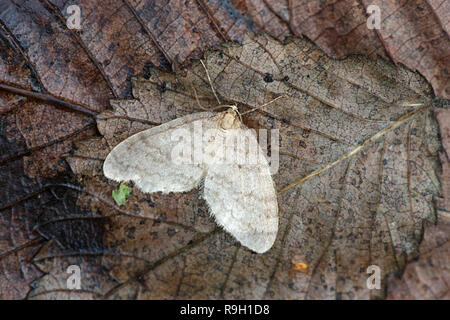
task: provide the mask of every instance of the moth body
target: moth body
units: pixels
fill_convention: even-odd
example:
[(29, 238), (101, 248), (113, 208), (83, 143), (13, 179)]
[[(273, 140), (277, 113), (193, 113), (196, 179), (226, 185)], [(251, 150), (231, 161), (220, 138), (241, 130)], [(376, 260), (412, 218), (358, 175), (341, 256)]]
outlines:
[[(271, 248), (276, 238), (278, 227), (278, 207), (276, 194), (268, 163), (257, 141), (255, 134), (242, 123), (236, 107), (231, 105), (226, 111), (217, 113), (205, 112), (191, 114), (143, 131), (131, 136), (120, 143), (108, 154), (103, 166), (103, 172), (107, 178), (117, 181), (133, 181), (140, 190), (147, 193), (160, 192), (186, 192), (196, 187), (204, 180), (202, 197), (207, 201), (211, 214), (215, 217), (216, 222), (245, 246), (258, 253), (263, 253)], [(208, 149), (211, 155), (220, 154), (221, 141), (237, 141), (242, 137), (246, 137), (257, 152), (257, 161), (254, 163), (237, 158), (220, 164), (197, 161), (190, 161), (189, 157), (180, 162), (173, 161), (172, 157), (176, 147), (190, 151), (192, 141), (188, 139), (172, 139), (175, 133), (183, 132), (187, 136), (193, 137), (193, 144), (198, 143), (198, 126), (207, 132), (213, 130), (217, 135), (201, 141), (201, 147), (194, 152), (205, 153)], [(240, 148), (244, 159), (250, 158), (249, 150)]]

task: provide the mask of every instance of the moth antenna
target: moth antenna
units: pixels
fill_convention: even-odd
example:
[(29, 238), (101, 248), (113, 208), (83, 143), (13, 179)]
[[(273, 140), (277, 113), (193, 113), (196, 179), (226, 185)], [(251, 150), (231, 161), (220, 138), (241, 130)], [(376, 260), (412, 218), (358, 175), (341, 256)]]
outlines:
[(202, 65), (205, 70), (209, 83), (209, 84), (214, 95), (220, 106), (221, 102), (216, 93), (213, 86), (212, 81), (210, 77), (209, 73), (203, 61), (203, 60), (200, 59), (200, 61)]
[(244, 115), (254, 111), (270, 104), (283, 97), (284, 96), (279, 96), (274, 99), (264, 104), (247, 111), (246, 111), (240, 114), (243, 115)]
[(206, 108), (201, 105), (197, 94), (196, 90), (194, 86), (192, 86), (192, 90), (193, 89), (196, 101), (200, 109), (207, 111), (208, 111), (210, 110)]
[(238, 106), (233, 105), (235, 106), (232, 106), (232, 108), (238, 115), (242, 124), (243, 121), (242, 116), (237, 107)]
[(239, 111), (239, 108), (238, 110), (237, 105), (221, 105), (217, 106), (213, 108), (210, 109), (213, 111), (214, 111), (221, 108), (230, 108), (234, 110), (238, 115), (241, 121), (242, 122), (243, 122), (241, 114)]
[(214, 111), (221, 108), (229, 108), (234, 106), (231, 105), (219, 105), (210, 109)]

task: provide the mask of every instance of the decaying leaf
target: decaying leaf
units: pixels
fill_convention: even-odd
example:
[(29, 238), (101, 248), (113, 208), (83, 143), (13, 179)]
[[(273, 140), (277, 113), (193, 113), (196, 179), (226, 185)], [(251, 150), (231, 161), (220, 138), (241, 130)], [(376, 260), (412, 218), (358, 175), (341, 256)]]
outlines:
[(409, 262), (401, 279), (395, 278), (389, 282), (387, 298), (401, 300), (411, 299), (419, 300), (430, 299), (434, 300), (439, 299), (446, 300), (450, 300), (450, 289), (449, 285), (450, 275), (450, 239), (450, 222), (444, 218), (435, 226), (429, 226), (425, 231), (424, 238), (420, 246), (420, 257)]
[[(131, 97), (130, 77), (136, 74), (146, 74), (150, 65), (162, 66), (169, 69), (186, 62), (189, 57), (199, 56), (206, 46), (216, 45), (225, 40), (238, 40), (246, 26), (243, 20), (216, 4), (207, 9), (200, 6), (196, 1), (178, 2), (162, 5), (156, 1), (118, 1), (104, 0), (95, 2), (84, 0), (69, 3), (65, 1), (15, 1), (6, 0), (0, 2), (0, 86), (0, 120), (5, 121), (9, 140), (17, 140), (25, 146), (14, 153), (1, 154), (0, 163), (14, 157), (23, 157), (26, 173), (32, 177), (52, 177), (68, 169), (61, 156), (71, 150), (73, 140), (84, 139), (94, 135), (92, 115), (102, 110), (108, 105), (108, 100), (114, 97)], [(67, 27), (68, 5), (76, 5), (80, 7), (82, 31), (78, 32)], [(57, 101), (56, 106), (67, 104), (84, 108), (88, 115), (55, 108), (55, 103), (47, 103), (52, 99)], [(210, 24), (210, 9), (214, 9), (215, 15), (224, 21), (225, 32)], [(37, 100), (29, 97), (37, 94), (42, 98)], [(16, 89), (22, 89), (21, 93), (15, 95)]]
[[(53, 212), (59, 210), (51, 201), (56, 195), (52, 189), (58, 181), (32, 180), (24, 174), (23, 159), (17, 159), (0, 165), (0, 181), (2, 181), (2, 191), (0, 199), (0, 299), (25, 299), (30, 289), (30, 284), (44, 274), (32, 262), (33, 258), (45, 242), (45, 238), (34, 227), (38, 219), (38, 211)], [(0, 145), (14, 147), (10, 144), (5, 144), (0, 138)]]
[[(96, 135), (90, 116), (64, 110), (60, 106), (82, 107), (91, 115), (103, 110), (111, 97), (131, 98), (131, 76), (141, 73), (146, 77), (151, 77), (151, 65), (176, 68), (191, 58), (200, 56), (205, 47), (217, 45), (224, 40), (241, 40), (243, 29), (253, 29), (248, 17), (258, 26), (280, 39), (292, 34), (305, 35), (332, 56), (342, 57), (351, 53), (378, 54), (418, 70), (430, 81), (437, 95), (448, 97), (448, 25), (449, 1), (301, 1), (243, 0), (227, 2), (211, 0), (168, 1), (95, 1), (0, 1), (0, 150), (0, 180), (4, 181), (0, 203), (0, 298), (24, 298), (28, 291), (30, 283), (44, 272), (48, 274), (39, 281), (29, 298), (55, 296), (77, 297), (80, 292), (50, 291), (64, 288), (68, 258), (60, 258), (53, 264), (39, 264), (41, 271), (30, 263), (31, 258), (44, 242), (34, 227), (37, 218), (40, 222), (39, 230), (44, 237), (57, 239), (36, 257), (36, 261), (52, 261), (51, 256), (62, 250), (82, 266), (86, 274), (103, 275), (93, 279), (85, 297), (102, 297), (112, 288), (129, 279), (144, 279), (144, 275), (164, 262), (195, 246), (211, 233), (216, 233), (195, 192), (176, 198), (173, 208), (167, 209), (170, 198), (153, 196), (135, 198), (139, 200), (147, 199), (150, 208), (138, 209), (162, 215), (162, 220), (186, 217), (189, 225), (197, 226), (201, 233), (180, 250), (175, 250), (155, 264), (145, 264), (143, 260), (136, 261), (136, 251), (130, 247), (122, 252), (133, 253), (129, 259), (120, 260), (116, 254), (109, 254), (106, 243), (95, 241), (95, 247), (88, 247), (85, 240), (103, 236), (110, 216), (89, 210), (81, 213), (75, 203), (78, 197), (71, 189), (81, 192), (79, 187), (66, 182), (43, 180), (39, 176), (52, 177), (66, 171), (67, 165), (60, 157), (71, 150), (73, 141), (86, 139)], [(99, 174), (97, 164), (110, 148), (112, 136), (108, 140), (93, 139), (82, 144), (79, 152), (84, 156), (69, 159), (77, 162), (78, 178), (88, 184), (92, 181), (88, 177)], [(440, 152), (442, 194), (437, 200), (437, 209), (441, 217), (449, 212), (449, 159)], [(82, 28), (80, 32), (68, 29), (65, 22), (68, 4), (78, 4), (82, 11)], [(380, 31), (367, 29), (365, 11), (370, 3), (381, 6), (382, 27)], [(291, 272), (298, 261), (306, 261), (302, 252), (287, 259), (279, 259)], [(414, 80), (402, 82), (404, 86), (414, 88), (417, 77), (399, 70), (387, 78), (398, 79), (404, 75)], [(101, 213), (110, 209), (125, 215), (130, 209), (120, 211), (111, 200), (112, 187), (104, 195), (109, 208), (103, 207)], [(169, 297), (174, 288), (163, 284), (151, 293)], [(83, 240), (74, 243), (63, 241), (67, 230), (77, 239), (82, 235)], [(69, 207), (60, 205), (64, 192), (68, 192), (72, 201), (65, 202)], [(441, 116), (441, 138), (444, 146), (447, 140), (442, 131), (445, 117)], [(119, 238), (133, 237), (133, 229), (129, 228)], [(276, 80), (268, 70), (263, 79), (268, 82)], [(165, 91), (166, 85), (163, 80), (157, 90)], [(173, 235), (175, 228), (167, 228), (167, 235)], [(419, 199), (419, 193), (411, 193), (411, 199)], [(154, 287), (158, 273), (154, 272), (152, 282)], [(53, 276), (57, 283), (44, 280)], [(133, 265), (129, 274), (124, 266)], [(94, 255), (79, 255), (83, 250)], [(245, 120), (255, 122), (253, 115)], [(298, 143), (300, 148), (309, 138)], [(85, 204), (85, 198), (78, 203)]]
[(442, 197), (437, 198), (437, 209), (440, 214), (450, 220), (450, 152), (450, 109), (438, 108), (435, 112), (436, 117), (439, 124), (440, 130), (440, 134), (443, 147), (443, 152), (440, 153), (439, 156), (442, 168), (440, 179), (442, 186)]
[[(101, 113), (97, 118), (98, 128), (102, 136), (79, 143), (78, 149), (67, 161), (82, 183), (81, 194), (71, 197), (85, 212), (42, 212), (38, 230), (55, 241), (38, 254), (35, 261), (52, 281), (37, 281), (29, 297), (48, 298), (66, 294), (63, 267), (78, 260), (92, 279), (81, 285), (84, 292), (91, 292), (93, 298), (195, 298), (358, 299), (383, 297), (388, 274), (401, 274), (408, 257), (416, 253), (422, 236), (424, 221), (436, 222), (432, 196), (440, 194), (440, 184), (436, 174), (438, 168), (437, 151), (440, 147), (437, 125), (432, 112), (434, 105), (430, 88), (419, 75), (380, 60), (374, 61), (356, 55), (342, 61), (331, 60), (307, 40), (291, 40), (283, 44), (267, 36), (251, 37), (246, 35), (242, 45), (227, 44), (220, 51), (207, 53), (205, 60), (219, 96), (224, 103), (235, 104), (243, 111), (259, 106), (281, 94), (286, 98), (243, 117), (248, 127), (280, 130), (280, 168), (274, 179), (279, 194), (280, 226), (277, 240), (270, 251), (260, 255), (238, 245), (234, 239), (215, 226), (196, 190), (183, 194), (143, 194), (135, 188), (126, 204), (119, 208), (111, 199), (111, 192), (118, 186), (105, 179), (101, 170), (104, 158), (117, 143), (139, 131), (199, 110), (194, 93), (194, 86), (203, 106), (213, 108), (216, 104), (203, 69), (198, 62), (177, 76), (151, 68), (149, 79), (135, 78), (132, 82), (134, 99), (110, 101), (114, 110)], [(380, 266), (383, 277), (383, 290), (370, 290), (366, 287), (367, 269), (371, 265)], [(83, 241), (75, 246), (69, 232), (60, 232), (78, 223), (88, 229)], [(85, 241), (96, 227), (102, 238), (93, 243)], [(308, 266), (307, 272), (292, 270), (298, 261)]]
[(439, 299), (448, 300), (450, 297), (450, 288), (448, 284), (450, 280), (449, 264), (450, 250), (450, 218), (449, 214), (450, 208), (450, 161), (448, 156), (450, 149), (450, 110), (439, 108), (435, 110), (436, 117), (440, 125), (440, 130), (443, 147), (443, 151), (440, 155), (442, 170), (440, 177), (442, 188), (442, 197), (436, 197), (436, 207), (438, 214), (438, 224), (435, 226), (430, 226), (426, 228), (423, 240), (420, 245), (420, 256), (410, 260), (401, 279), (397, 278), (392, 279), (389, 283), (387, 299)]
[(438, 225), (426, 228), (423, 240), (420, 245), (420, 256), (410, 260), (401, 279), (396, 278), (390, 281), (389, 285), (387, 299), (441, 299), (446, 300), (450, 299), (450, 272), (449, 268), (450, 264), (450, 192), (450, 159), (449, 155), (450, 147), (450, 110), (440, 108), (435, 110), (436, 117), (440, 125), (440, 131), (443, 147), (443, 151), (440, 155), (442, 170), (440, 178), (442, 186), (442, 197), (437, 197), (436, 202), (436, 207), (438, 214)]
[[(33, 257), (37, 252), (44, 241), (34, 230), (30, 230), (29, 226), (33, 224), (33, 219), (29, 213), (33, 207), (38, 205), (41, 199), (31, 199), (19, 205), (4, 208), (2, 202), (0, 205), (1, 210), (0, 223), (0, 300), (21, 299), (25, 299), (29, 289), (30, 283), (43, 275), (31, 262)], [(2, 179), (5, 176), (1, 175)]]
[[(450, 98), (449, 78), (450, 62), (448, 54), (450, 50), (449, 27), (450, 2), (443, 0), (388, 1), (384, 0), (363, 0), (359, 1), (351, 0), (332, 1), (310, 0), (242, 0), (235, 1), (237, 9), (248, 17), (259, 27), (279, 39), (283, 39), (288, 35), (306, 36), (328, 54), (340, 58), (357, 53), (375, 56), (379, 55), (390, 59), (395, 63), (401, 63), (413, 70), (418, 70), (432, 85), (437, 96)], [(368, 27), (375, 18), (379, 13), (379, 28)]]

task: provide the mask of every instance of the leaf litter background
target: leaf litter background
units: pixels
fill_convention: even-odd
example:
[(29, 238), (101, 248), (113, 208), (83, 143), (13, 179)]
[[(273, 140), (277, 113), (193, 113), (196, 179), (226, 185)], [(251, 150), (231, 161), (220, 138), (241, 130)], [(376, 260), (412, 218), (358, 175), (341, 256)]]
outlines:
[[(432, 90), (420, 76), (387, 63), (353, 56), (342, 62), (331, 60), (306, 40), (290, 40), (285, 47), (271, 38), (245, 35), (263, 29), (282, 41), (291, 34), (308, 36), (329, 55), (341, 58), (350, 53), (376, 54), (421, 72), (430, 82), (437, 96), (448, 97), (448, 1), (418, 1), (380, 4), (383, 28), (377, 32), (365, 28), (365, 1), (329, 3), (310, 1), (278, 2), (272, 5), (270, 1), (202, 2), (77, 2), (83, 10), (82, 33), (67, 29), (64, 18), (66, 6), (75, 2), (54, 1), (2, 2), (0, 8), (2, 149), (1, 166), (2, 186), (0, 242), (0, 297), (5, 298), (198, 298), (364, 298), (384, 296), (386, 290), (369, 292), (365, 288), (365, 267), (378, 263), (387, 274), (392, 273), (388, 298), (448, 298), (448, 230), (445, 221), (448, 211), (448, 109), (437, 111), (444, 151), (439, 153), (442, 169), (437, 160), (440, 144), (432, 109), (446, 107), (447, 102), (436, 100), (422, 109), (400, 106), (405, 102), (431, 101)], [(99, 174), (101, 160), (118, 141), (140, 130), (196, 110), (191, 88), (194, 84), (206, 106), (214, 105), (203, 71), (196, 62), (185, 77), (179, 69), (192, 58), (199, 57), (207, 46), (216, 46), (225, 40), (243, 41), (244, 47), (230, 46), (206, 58), (221, 98), (238, 102), (242, 108), (258, 105), (282, 92), (287, 99), (245, 119), (247, 125), (257, 128), (279, 128), (282, 135), (281, 169), (274, 178), (279, 189), (339, 158), (371, 136), (402, 118), (401, 125), (353, 156), (340, 160), (337, 165), (280, 194), (281, 226), (277, 245), (266, 255), (254, 255), (216, 228), (196, 190), (184, 195), (140, 195), (135, 189), (127, 207), (116, 208), (110, 195), (114, 187)], [(83, 271), (83, 291), (66, 291), (67, 265), (80, 264)], [(72, 150), (73, 141), (79, 141), (77, 150), (67, 159), (76, 175), (73, 179), (62, 156)], [(109, 107), (109, 98), (127, 98), (111, 102), (113, 109), (98, 116), (98, 135), (93, 115)], [(438, 215), (438, 226), (425, 228), (425, 236), (419, 256), (417, 251), (426, 221), (435, 222)], [(152, 65), (179, 70), (178, 77), (154, 69)], [(308, 263), (310, 269), (300, 272), (293, 267), (296, 262)], [(403, 279), (396, 279), (410, 259)], [(141, 74), (145, 77), (130, 81), (131, 76)], [(151, 100), (151, 109), (142, 105)], [(437, 177), (441, 173), (442, 190)]]

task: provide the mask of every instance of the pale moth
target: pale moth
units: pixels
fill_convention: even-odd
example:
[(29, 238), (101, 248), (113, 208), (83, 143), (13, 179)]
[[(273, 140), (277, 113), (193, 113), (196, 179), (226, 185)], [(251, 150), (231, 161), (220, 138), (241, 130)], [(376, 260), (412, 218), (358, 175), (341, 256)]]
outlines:
[[(221, 112), (203, 112), (191, 114), (135, 134), (118, 144), (107, 156), (103, 165), (103, 172), (106, 177), (115, 181), (133, 181), (138, 188), (146, 193), (163, 192), (186, 192), (203, 183), (203, 197), (209, 206), (210, 214), (215, 217), (216, 222), (239, 241), (243, 245), (258, 253), (263, 253), (269, 250), (275, 241), (278, 229), (278, 210), (277, 197), (269, 166), (257, 141), (255, 133), (243, 124), (236, 106), (229, 106), (228, 110)], [(212, 159), (223, 150), (223, 141), (233, 141), (243, 136), (248, 138), (249, 144), (255, 146), (259, 161), (253, 162), (235, 160), (225, 162), (192, 160), (196, 155), (189, 152), (194, 143), (194, 153), (200, 150)], [(200, 149), (195, 149), (195, 128), (202, 127), (203, 132), (210, 132), (208, 139), (203, 142)], [(188, 150), (188, 156), (178, 161), (173, 160), (174, 150)], [(174, 139), (177, 133), (184, 133), (193, 139)], [(250, 151), (241, 149), (245, 156)], [(211, 84), (214, 95), (220, 102)], [(205, 68), (209, 80), (209, 74)]]

